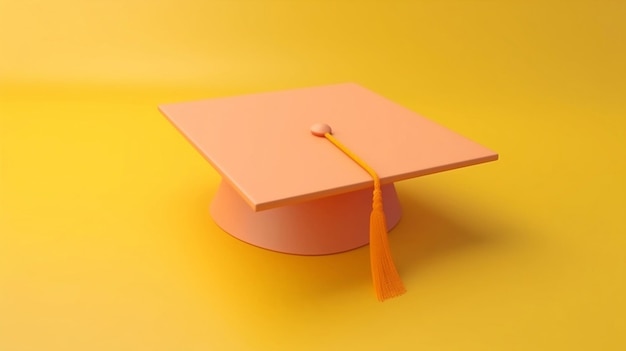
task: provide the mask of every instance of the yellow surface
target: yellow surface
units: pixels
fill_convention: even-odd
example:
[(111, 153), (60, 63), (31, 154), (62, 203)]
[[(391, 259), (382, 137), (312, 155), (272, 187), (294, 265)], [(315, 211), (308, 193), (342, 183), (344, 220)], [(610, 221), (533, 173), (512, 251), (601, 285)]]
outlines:
[[(622, 1), (403, 1), (101, 1), (0, 1), (0, 350), (626, 350), (626, 64), (626, 3)], [(218, 181), (216, 173), (155, 109), (158, 103), (331, 83), (344, 81), (358, 82), (500, 152), (498, 162), (402, 182), (399, 188), (406, 215), (391, 237), (395, 257), (409, 293), (386, 303), (377, 302), (371, 289), (367, 248), (328, 257), (295, 257), (253, 248), (221, 232), (208, 217), (207, 208)]]

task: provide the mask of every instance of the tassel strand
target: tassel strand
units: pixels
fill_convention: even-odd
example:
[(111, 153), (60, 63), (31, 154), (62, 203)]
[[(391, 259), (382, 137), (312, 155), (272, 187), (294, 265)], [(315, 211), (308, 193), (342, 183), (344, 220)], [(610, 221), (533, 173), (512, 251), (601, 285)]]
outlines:
[(360, 158), (341, 143), (329, 132), (323, 134), (327, 139), (370, 174), (374, 181), (374, 185), (372, 207), (372, 211), (370, 217), (370, 259), (372, 276), (375, 293), (379, 301), (383, 301), (387, 299), (399, 296), (407, 292), (395, 266), (389, 245), (387, 225), (383, 207), (383, 200), (380, 180), (376, 172)]

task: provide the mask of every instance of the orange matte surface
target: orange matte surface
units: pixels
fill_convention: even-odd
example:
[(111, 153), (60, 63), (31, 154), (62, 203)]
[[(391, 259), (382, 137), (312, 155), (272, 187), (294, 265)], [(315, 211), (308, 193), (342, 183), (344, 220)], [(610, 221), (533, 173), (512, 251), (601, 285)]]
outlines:
[(325, 139), (313, 136), (310, 131), (310, 126), (321, 122), (330, 125), (335, 137), (374, 168), (384, 184), (498, 159), (496, 153), (356, 84), (333, 85), (254, 94), (242, 96), (163, 105), (158, 107), (190, 141), (235, 188), (256, 211), (294, 204), (372, 187), (371, 177), (360, 167)]
[[(317, 350), (548, 351), (626, 350), (626, 118), (626, 1), (544, 0), (479, 1), (463, 0), (413, 1), (133, 0), (0, 0), (0, 350), (9, 351)], [(399, 182), (397, 188), (405, 215), (390, 235), (390, 245), (408, 294), (382, 303), (373, 298), (367, 247), (337, 255), (310, 257), (279, 254), (248, 245), (223, 232), (210, 218), (208, 208), (220, 181), (220, 176), (155, 108), (165, 101), (187, 101), (342, 82), (357, 82), (411, 110), (499, 152), (499, 161)]]
[[(304, 202), (299, 204), (274, 208), (262, 211), (254, 211), (232, 187), (228, 182), (221, 182), (211, 202), (210, 213), (214, 222), (226, 232), (241, 240), (260, 247), (279, 252), (304, 255), (322, 255), (348, 251), (368, 244), (370, 240), (370, 218), (372, 211), (372, 189), (366, 189)], [(401, 207), (394, 184), (382, 185), (384, 207), (387, 229), (392, 230), (400, 221), (402, 214)]]

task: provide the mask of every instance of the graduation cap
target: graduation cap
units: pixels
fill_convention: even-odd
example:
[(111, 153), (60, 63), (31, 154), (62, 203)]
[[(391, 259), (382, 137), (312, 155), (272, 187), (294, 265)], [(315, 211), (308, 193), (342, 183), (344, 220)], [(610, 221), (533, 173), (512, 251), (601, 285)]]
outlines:
[(496, 153), (381, 96), (356, 84), (333, 85), (161, 105), (159, 109), (223, 177), (210, 207), (211, 216), (224, 231), (246, 242), (264, 248), (285, 253), (305, 255), (322, 255), (342, 252), (370, 244), (370, 259), (373, 281), (377, 298), (382, 300), (402, 294), (405, 290), (392, 258), (386, 233), (400, 221), (401, 209), (393, 182), (496, 160)]

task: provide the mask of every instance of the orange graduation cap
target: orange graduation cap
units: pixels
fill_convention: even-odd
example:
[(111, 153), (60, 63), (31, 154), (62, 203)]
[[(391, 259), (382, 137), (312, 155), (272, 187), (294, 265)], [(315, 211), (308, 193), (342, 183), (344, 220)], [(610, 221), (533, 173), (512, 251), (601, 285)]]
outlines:
[(210, 209), (213, 219), (223, 230), (248, 243), (279, 252), (307, 255), (321, 255), (347, 251), (370, 243), (370, 257), (373, 281), (377, 297), (382, 300), (402, 294), (405, 290), (392, 258), (386, 233), (400, 221), (401, 210), (393, 182), (495, 160), (499, 157), (492, 151), (356, 84), (334, 85), (162, 105), (158, 108), (188, 140), (194, 145), (223, 177)]

